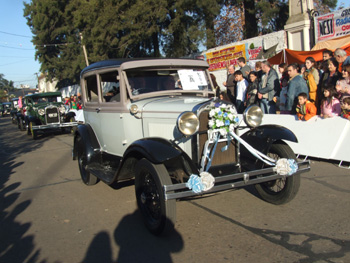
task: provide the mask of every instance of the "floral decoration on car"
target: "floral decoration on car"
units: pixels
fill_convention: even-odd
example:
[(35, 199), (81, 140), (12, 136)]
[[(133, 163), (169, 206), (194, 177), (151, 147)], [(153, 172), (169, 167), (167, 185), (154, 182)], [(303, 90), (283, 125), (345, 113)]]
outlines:
[(233, 131), (235, 127), (239, 124), (239, 119), (237, 115), (237, 112), (234, 106), (227, 104), (223, 104), (217, 103), (213, 106), (211, 106), (211, 108), (209, 112), (209, 120), (208, 124), (210, 129), (219, 131), (221, 136), (226, 137), (228, 133)]

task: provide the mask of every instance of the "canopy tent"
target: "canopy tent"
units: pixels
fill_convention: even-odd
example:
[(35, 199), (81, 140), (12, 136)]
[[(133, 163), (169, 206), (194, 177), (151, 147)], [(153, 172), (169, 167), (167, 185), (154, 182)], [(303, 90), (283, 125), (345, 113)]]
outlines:
[[(310, 56), (312, 57), (317, 61), (321, 61), (323, 60), (323, 56), (322, 52), (328, 48), (323, 48), (321, 49), (309, 51), (296, 51), (288, 49), (285, 49), (269, 59), (267, 60), (272, 64), (276, 64), (285, 63), (289, 64), (294, 63), (303, 64), (305, 63), (305, 59)], [(337, 46), (335, 41), (334, 43), (329, 46), (326, 47), (332, 47), (327, 49), (334, 51), (339, 47), (340, 47), (346, 51), (349, 56), (350, 54), (350, 39), (345, 40), (347, 41), (345, 45), (341, 46)], [(337, 43), (344, 43), (343, 37), (342, 40)], [(323, 41), (325, 42), (329, 42), (333, 40), (328, 40), (330, 41)], [(321, 43), (320, 41), (320, 47), (321, 45), (322, 41)], [(338, 39), (333, 39), (336, 40), (340, 40)]]

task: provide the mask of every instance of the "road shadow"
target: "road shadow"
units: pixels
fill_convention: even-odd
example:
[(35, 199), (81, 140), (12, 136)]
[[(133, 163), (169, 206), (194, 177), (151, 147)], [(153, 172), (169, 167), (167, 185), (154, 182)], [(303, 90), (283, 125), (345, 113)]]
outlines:
[(350, 240), (343, 240), (319, 235), (311, 233), (301, 233), (285, 231), (277, 231), (252, 227), (244, 224), (210, 209), (195, 202), (190, 201), (191, 204), (225, 220), (246, 230), (270, 242), (283, 247), (289, 251), (293, 251), (305, 257), (301, 259), (297, 263), (322, 262), (338, 262), (337, 259), (341, 261), (344, 257), (350, 253)]
[[(102, 231), (98, 233), (91, 243), (86, 253), (85, 258), (80, 262), (87, 263), (103, 262), (106, 263), (130, 263), (135, 262), (152, 263), (157, 262), (168, 263), (173, 262), (171, 256), (172, 253), (176, 253), (182, 250), (184, 245), (181, 235), (175, 230), (173, 231), (171, 235), (164, 237), (157, 237), (151, 234), (142, 223), (142, 217), (137, 209), (134, 213), (127, 215), (123, 218), (115, 229), (112, 239), (107, 232)], [(119, 252), (117, 258), (113, 260), (112, 251), (112, 241), (119, 247)]]
[(16, 161), (16, 156), (33, 151), (41, 147), (42, 142), (32, 142), (25, 133), (18, 130), (17, 126), (13, 125), (9, 118), (4, 119), (0, 119), (0, 193), (0, 263), (25, 262), (38, 262), (37, 258), (39, 254), (39, 250), (35, 251), (34, 236), (26, 234), (31, 225), (31, 222), (22, 222), (16, 221), (17, 217), (30, 206), (32, 200), (26, 200), (15, 205), (20, 195), (18, 189), (21, 184), (20, 182), (9, 183), (10, 176), (16, 172), (14, 170), (25, 163)]

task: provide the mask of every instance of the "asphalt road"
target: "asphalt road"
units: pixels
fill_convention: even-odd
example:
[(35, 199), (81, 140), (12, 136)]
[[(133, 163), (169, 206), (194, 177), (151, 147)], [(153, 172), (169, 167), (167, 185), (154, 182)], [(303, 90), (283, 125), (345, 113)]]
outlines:
[(133, 183), (117, 185), (113, 187), (100, 183), (94, 186), (85, 186), (80, 180), (78, 165), (71, 157), (72, 135), (68, 134), (47, 135), (34, 141), (24, 132), (20, 132), (10, 121), (9, 117), (0, 118), (0, 263), (41, 262), (45, 263), (74, 262), (98, 263), (149, 262), (335, 262), (350, 262), (350, 170), (340, 168), (334, 163), (312, 159), (310, 172), (302, 175), (301, 188), (296, 198), (286, 205), (274, 206), (259, 199), (253, 187), (236, 191), (229, 191), (207, 197), (177, 202), (177, 214), (176, 231), (171, 237), (161, 238), (152, 236), (144, 227), (137, 209)]

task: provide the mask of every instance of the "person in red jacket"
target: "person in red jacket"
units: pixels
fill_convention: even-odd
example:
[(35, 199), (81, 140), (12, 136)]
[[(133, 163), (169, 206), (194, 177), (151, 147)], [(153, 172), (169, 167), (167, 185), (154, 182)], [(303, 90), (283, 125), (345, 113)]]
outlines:
[(298, 101), (299, 103), (296, 108), (297, 115), (299, 120), (304, 120), (306, 121), (310, 119), (317, 114), (317, 109), (315, 105), (307, 99), (307, 94), (305, 93), (300, 93), (298, 96)]

